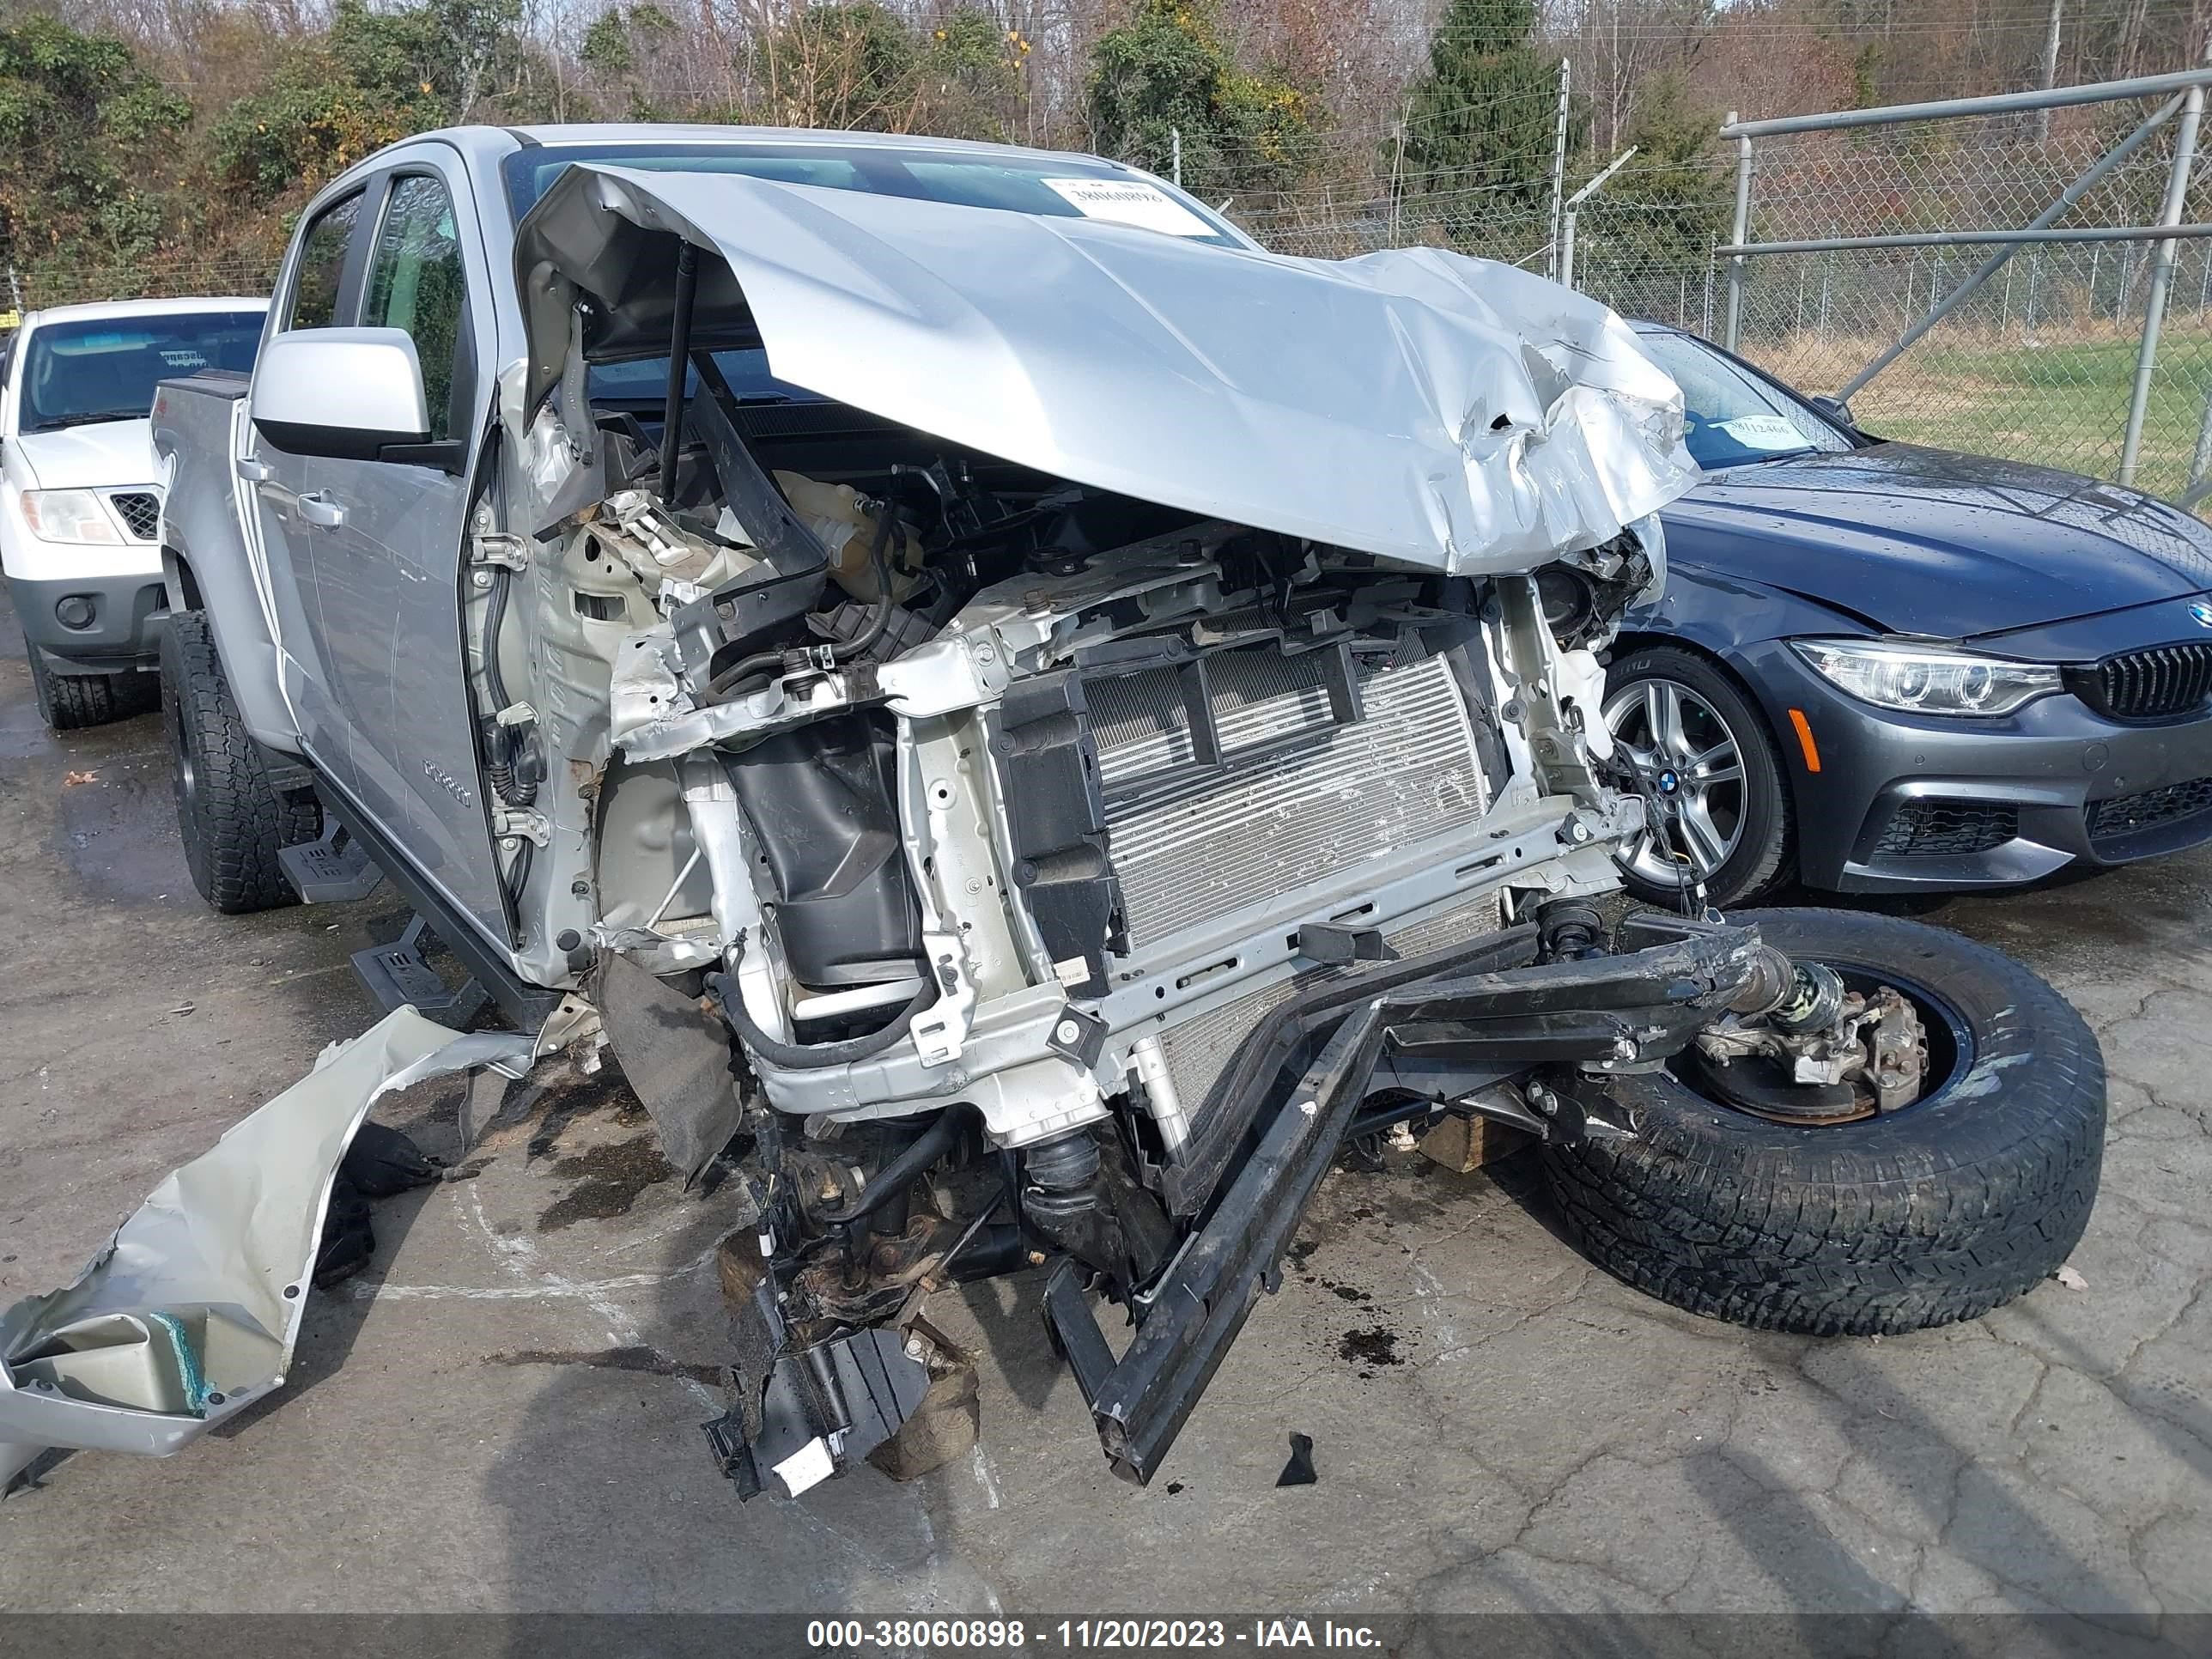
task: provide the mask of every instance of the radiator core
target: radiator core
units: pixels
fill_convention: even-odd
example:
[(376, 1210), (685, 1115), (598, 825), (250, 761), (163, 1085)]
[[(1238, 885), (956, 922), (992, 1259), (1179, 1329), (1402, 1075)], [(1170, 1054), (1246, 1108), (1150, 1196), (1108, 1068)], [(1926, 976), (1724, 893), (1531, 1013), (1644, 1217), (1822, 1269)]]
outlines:
[(1162, 671), (1097, 684), (1090, 696), (1115, 866), (1133, 948), (1148, 947), (1195, 921), (1306, 886), (1422, 841), (1446, 841), (1479, 821), (1489, 801), (1467, 707), (1444, 658), (1362, 672), (1363, 719), (1336, 721), (1322, 668), (1313, 659), (1250, 649), (1216, 657), (1209, 675), (1223, 765), (1197, 767), (1175, 676)]
[[(1224, 653), (1209, 663), (1208, 684), (1222, 765), (1198, 766), (1176, 675), (1163, 670), (1093, 684), (1088, 694), (1115, 867), (1133, 949), (1156, 945), (1194, 923), (1353, 872), (1360, 863), (1433, 841), (1440, 860), (1452, 856), (1491, 803), (1466, 701), (1443, 656), (1393, 667), (1364, 662), (1359, 674), (1360, 719), (1347, 722), (1334, 718), (1324, 666), (1315, 659), (1254, 650)], [(1194, 1112), (1239, 1044), (1271, 1008), (1335, 971), (1317, 967), (1180, 1023), (1160, 1033), (1164, 1054), (1186, 1109)], [(1494, 894), (1384, 933), (1397, 955), (1418, 955), (1496, 930), (1499, 915)]]

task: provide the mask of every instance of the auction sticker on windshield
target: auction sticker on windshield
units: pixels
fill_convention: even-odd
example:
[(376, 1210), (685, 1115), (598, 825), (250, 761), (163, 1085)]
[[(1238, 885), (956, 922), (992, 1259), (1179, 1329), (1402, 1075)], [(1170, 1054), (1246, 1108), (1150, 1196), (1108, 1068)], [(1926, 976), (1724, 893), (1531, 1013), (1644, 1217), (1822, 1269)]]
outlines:
[(1215, 228), (1154, 185), (1138, 180), (1115, 180), (1078, 178), (1044, 179), (1041, 181), (1085, 216), (1175, 235), (1204, 237), (1217, 234)]
[(1762, 451), (1781, 451), (1804, 448), (1808, 441), (1803, 433), (1789, 420), (1774, 415), (1753, 415), (1717, 422), (1717, 428), (1745, 449)]

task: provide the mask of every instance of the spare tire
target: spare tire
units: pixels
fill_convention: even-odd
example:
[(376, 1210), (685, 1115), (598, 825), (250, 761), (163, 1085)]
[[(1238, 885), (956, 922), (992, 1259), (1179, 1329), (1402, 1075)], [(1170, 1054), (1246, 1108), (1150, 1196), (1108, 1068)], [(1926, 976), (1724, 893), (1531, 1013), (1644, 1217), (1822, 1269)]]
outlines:
[(1979, 1316), (2056, 1273), (2081, 1236), (2098, 1188), (2106, 1119), (2106, 1073), (2095, 1039), (2071, 1004), (2023, 965), (1948, 931), (1884, 915), (1798, 908), (1732, 914), (1785, 953), (1827, 963), (1850, 982), (1894, 984), (1915, 1006), (1929, 1036), (1929, 1061), (1921, 1098), (1897, 1110), (1851, 1121), (1798, 1124), (1754, 1115), (1699, 1093), (1688, 1067), (1571, 1085), (1574, 1092), (1599, 1091), (1635, 1127), (1630, 1138), (1546, 1148), (1547, 1179), (1565, 1226), (1588, 1256), (1619, 1278), (1678, 1308), (1759, 1328), (1814, 1334), (1893, 1334)]

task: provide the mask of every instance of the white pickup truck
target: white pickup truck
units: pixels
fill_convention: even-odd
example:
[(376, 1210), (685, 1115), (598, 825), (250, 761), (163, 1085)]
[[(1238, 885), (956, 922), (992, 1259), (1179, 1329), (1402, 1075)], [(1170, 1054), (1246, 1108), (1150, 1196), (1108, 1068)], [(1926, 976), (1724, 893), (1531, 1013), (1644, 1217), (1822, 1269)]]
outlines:
[[(933, 1289), (1030, 1269), (1113, 1468), (1139, 1481), (1158, 1470), (1340, 1147), (1395, 1128), (1477, 1116), (1534, 1136), (1567, 1230), (1607, 1268), (1684, 1307), (1774, 1329), (1882, 1333), (1978, 1315), (2051, 1273), (2080, 1235), (2096, 1186), (2105, 1096), (2096, 1045), (2068, 1004), (2017, 964), (1943, 932), (1875, 915), (1616, 912), (1614, 851), (1663, 811), (1606, 738), (1598, 652), (1664, 570), (1656, 511), (1690, 485), (1680, 394), (1610, 312), (1521, 271), (1427, 249), (1328, 263), (1275, 257), (1172, 185), (1097, 158), (862, 134), (618, 127), (454, 131), (412, 139), (349, 169), (301, 217), (253, 377), (165, 383), (155, 441), (176, 470), (162, 528), (173, 617), (163, 657), (183, 831), (202, 892), (231, 910), (396, 884), (423, 925), (362, 964), (380, 995), (460, 1018), (489, 997), (526, 1057), (563, 1042), (610, 1046), (687, 1177), (718, 1164), (734, 1385), (709, 1442), (741, 1492), (799, 1490), (866, 1455), (906, 1474), (961, 1449), (975, 1399), (917, 1313)], [(399, 1012), (300, 1089), (343, 1127), (340, 1088), (421, 1075), (426, 1027)], [(219, 1401), (266, 1390), (274, 1340), (199, 1367)], [(251, 1255), (215, 1201), (182, 1218), (202, 1261)], [(58, 1389), (83, 1369), (40, 1315), (21, 1326)], [(80, 1284), (70, 1311), (125, 1314), (143, 1279)], [(310, 1213), (325, 1165), (250, 1177)], [(1117, 1354), (1091, 1297), (1118, 1304), (1135, 1332)], [(455, 993), (420, 945), (433, 933), (470, 980)], [(61, 1431), (14, 1421), (0, 1395), (0, 1443)], [(252, 1304), (219, 1273), (203, 1298)]]
[(161, 487), (149, 439), (148, 412), (159, 380), (206, 370), (250, 371), (268, 306), (263, 299), (206, 297), (54, 307), (27, 314), (0, 363), (0, 563), (26, 643), (40, 714), (57, 731), (90, 726), (151, 704), (152, 681), (139, 675), (154, 667), (166, 601), (157, 538)]

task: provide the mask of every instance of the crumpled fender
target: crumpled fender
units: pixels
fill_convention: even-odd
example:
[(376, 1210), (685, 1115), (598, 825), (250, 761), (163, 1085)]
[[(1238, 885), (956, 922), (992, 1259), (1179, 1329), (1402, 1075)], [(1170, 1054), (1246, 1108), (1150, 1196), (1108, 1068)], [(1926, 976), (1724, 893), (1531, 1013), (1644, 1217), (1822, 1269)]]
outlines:
[(383, 1096), (432, 1078), (489, 1065), (518, 1078), (530, 1067), (535, 1037), (521, 1033), (457, 1033), (403, 1006), (356, 1037), (325, 1048), (311, 1073), (235, 1125), (208, 1152), (167, 1176), (70, 1287), (20, 1301), (0, 1314), (0, 1489), (47, 1449), (70, 1448), (167, 1455), (284, 1382), (338, 1164), (373, 1104)]

